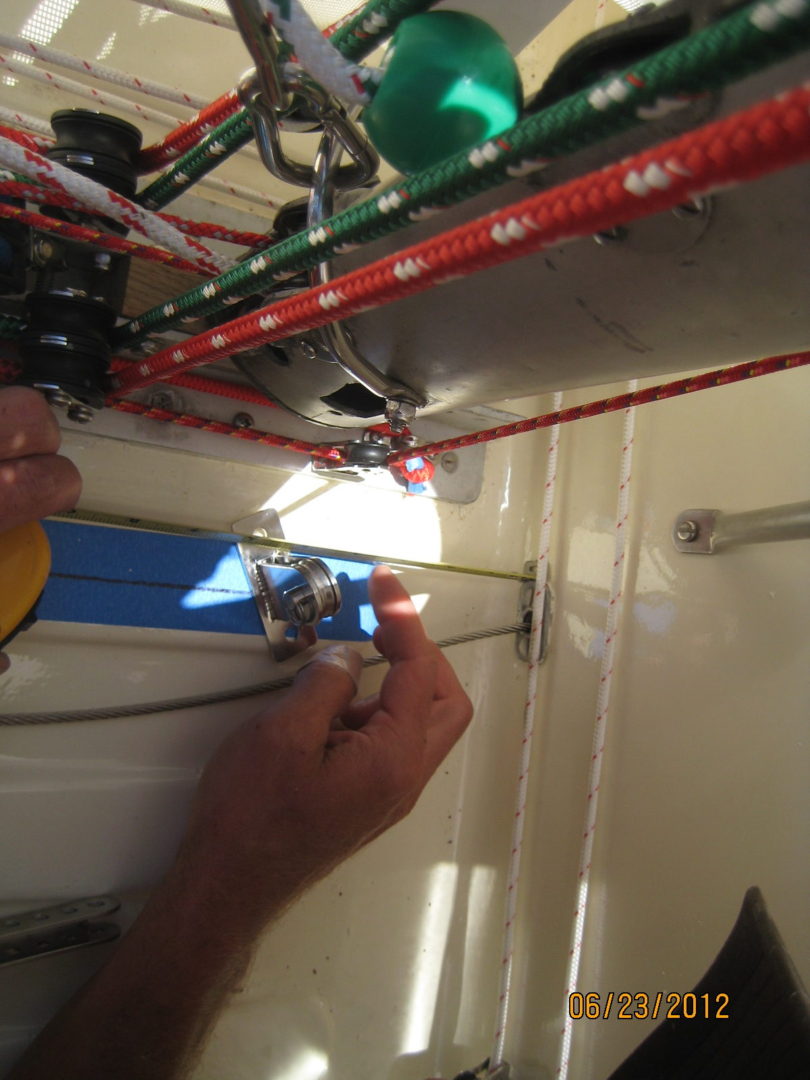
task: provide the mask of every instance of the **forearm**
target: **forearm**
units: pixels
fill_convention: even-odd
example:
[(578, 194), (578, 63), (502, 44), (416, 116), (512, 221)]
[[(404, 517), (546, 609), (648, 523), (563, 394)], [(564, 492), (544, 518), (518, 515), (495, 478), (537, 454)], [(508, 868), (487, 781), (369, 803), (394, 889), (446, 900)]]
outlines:
[(111, 1080), (179, 1080), (188, 1076), (222, 1007), (246, 973), (261, 929), (254, 919), (240, 919), (237, 904), (220, 904), (217, 894), (176, 868), (157, 890), (106, 966), (92, 979), (78, 996), (49, 1024), (9, 1076), (9, 1080), (84, 1080), (96, 1076)]

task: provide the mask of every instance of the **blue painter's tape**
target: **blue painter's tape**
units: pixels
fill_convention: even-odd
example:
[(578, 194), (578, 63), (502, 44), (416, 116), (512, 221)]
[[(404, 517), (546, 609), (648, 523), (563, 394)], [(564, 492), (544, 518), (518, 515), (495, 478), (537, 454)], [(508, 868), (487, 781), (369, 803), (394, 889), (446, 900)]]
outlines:
[[(52, 571), (38, 608), (38, 617), (44, 620), (241, 634), (264, 635), (253, 595), (235, 544), (206, 538), (177, 536), (68, 522), (45, 521), (44, 525), (52, 548)], [(376, 624), (367, 595), (369, 564), (324, 558), (340, 584), (344, 604), (337, 616), (318, 624), (319, 637), (330, 640), (357, 641), (369, 638)]]

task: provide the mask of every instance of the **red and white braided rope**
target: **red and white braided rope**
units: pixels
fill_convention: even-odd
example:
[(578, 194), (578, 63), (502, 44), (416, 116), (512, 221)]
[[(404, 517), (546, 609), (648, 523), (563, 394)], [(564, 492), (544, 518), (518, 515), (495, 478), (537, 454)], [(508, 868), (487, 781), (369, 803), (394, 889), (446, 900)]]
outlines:
[(180, 0), (135, 0), (141, 5), (212, 25), (221, 28), (236, 30), (236, 26), (233, 19), (228, 13), (207, 8)]
[[(274, 210), (281, 204), (282, 200), (271, 198), (265, 193), (241, 184), (226, 181), (208, 174), (197, 182), (199, 186), (210, 188), (232, 197)], [(53, 140), (52, 128), (46, 120), (17, 112), (0, 106), (0, 121), (13, 125), (17, 129), (23, 128), (38, 135), (44, 135), (51, 144)], [(145, 171), (159, 167), (178, 155), (170, 151), (164, 161), (159, 154), (155, 156), (156, 165), (148, 167)], [(202, 133), (199, 129), (197, 134), (190, 139), (189, 146), (193, 146)], [(170, 146), (171, 134), (164, 140), (155, 146)], [(153, 148), (146, 148), (140, 155), (146, 154)], [(186, 124), (181, 129), (185, 130)]]
[(100, 184), (7, 139), (0, 137), (0, 164), (68, 195), (96, 211), (142, 233), (164, 248), (187, 260), (206, 273), (218, 274), (232, 265), (230, 261), (216, 255), (192, 238), (186, 236), (154, 214)]
[(49, 139), (44, 136), (28, 133), (17, 128), (0, 125), (0, 136), (11, 140), (19, 145), (37, 152), (45, 152), (53, 143), (53, 138)]
[(0, 121), (13, 127), (25, 129), (53, 140), (53, 132), (50, 123), (43, 119), (37, 118), (0, 105)]
[[(192, 374), (176, 376), (165, 381), (167, 385), (176, 386), (194, 391), (273, 409), (280, 408), (277, 404), (252, 387), (225, 380), (211, 378)], [(18, 378), (22, 370), (22, 365), (14, 360), (0, 358), (0, 383), (12, 383)], [(112, 371), (122, 370), (131, 365), (131, 361), (120, 359), (113, 359), (110, 366)], [(339, 456), (337, 451), (331, 454), (331, 448), (318, 446), (319, 455), (334, 458)]]
[[(810, 84), (600, 170), (534, 196), (321, 285), (155, 354), (121, 379), (114, 392), (116, 397), (172, 374), (356, 314), (480, 270), (673, 207), (718, 188), (755, 178), (810, 158)], [(257, 272), (273, 265), (269, 256), (260, 254), (249, 265)]]
[[(163, 422), (252, 442), (298, 453), (304, 453), (316, 458), (328, 460), (340, 460), (340, 452), (336, 449), (262, 431), (251, 427), (243, 428), (197, 415), (156, 408), (138, 402), (123, 401), (114, 403), (112, 407), (117, 411)], [(17, 362), (0, 356), (0, 384), (12, 383), (19, 376), (20, 366)], [(264, 405), (270, 404), (263, 400)]]
[[(546, 614), (545, 604), (560, 434), (560, 425), (555, 425), (550, 432), (547, 461), (532, 608), (532, 626), (529, 645), (529, 665), (522, 738), (510, 859), (507, 878), (506, 909), (497, 1020), (489, 1069), (493, 1070), (503, 1063), (507, 1019), (509, 1011), (513, 969), (514, 937), (522, 851), (525, 827), (528, 781), (534, 740), (543, 620)], [(553, 398), (553, 411), (559, 411), (562, 401), (562, 393), (556, 392)]]
[(139, 244), (116, 235), (77, 224), (70, 223), (18, 207), (0, 202), (0, 219), (10, 219), (48, 233), (78, 240), (122, 254), (134, 256), (149, 261), (171, 266), (196, 274), (200, 273), (198, 266), (161, 248)]
[[(201, 236), (252, 248), (266, 246), (270, 240), (266, 234), (229, 229), (216, 223), (191, 221), (174, 215), (158, 212), (158, 216), (182, 232), (192, 236)], [(40, 187), (32, 183), (4, 179), (0, 170), (0, 194), (41, 204), (57, 205), (76, 210), (88, 209), (77, 200), (59, 192)], [(0, 126), (0, 135), (7, 134)]]
[(103, 93), (95, 88), (63, 75), (57, 75), (24, 62), (6, 53), (0, 53), (0, 72), (13, 75), (51, 86), (58, 90), (93, 101), (96, 105), (122, 113), (133, 115), (142, 121), (151, 122), (165, 127), (174, 128), (178, 123), (177, 117), (164, 112), (140, 105), (136, 102), (105, 91)]
[(274, 435), (251, 427), (241, 428), (230, 424), (191, 414), (181, 413), (156, 408), (133, 401), (121, 401), (113, 403), (112, 407), (121, 412), (139, 415), (145, 418), (174, 423), (180, 426), (228, 436), (234, 438), (310, 455), (315, 458), (330, 460), (340, 460), (340, 452), (336, 449), (287, 437)]
[(273, 198), (265, 193), (241, 184), (223, 180), (209, 174), (196, 182), (198, 187), (206, 187), (232, 197), (248, 202), (265, 210), (276, 210), (285, 203), (284, 199)]
[(90, 61), (30, 39), (0, 31), (0, 46), (32, 57), (37, 60), (93, 77), (100, 81), (120, 86), (141, 94), (196, 109), (205, 107), (206, 99), (146, 78), (140, 78), (107, 66), (95, 61)]
[[(573, 1027), (568, 1007), (568, 996), (576, 990), (581, 962), (584, 932), (588, 903), (594, 841), (596, 829), (600, 788), (622, 607), (623, 586), (626, 562), (630, 491), (635, 424), (635, 407), (625, 410), (622, 437), (620, 474), (615, 525), (615, 546), (600, 672), (588, 781), (588, 790), (576, 890), (576, 899), (567, 969), (565, 999), (563, 1014), (566, 1018), (563, 1026), (557, 1075), (563, 1080), (568, 1078)], [(630, 380), (627, 393), (634, 394), (637, 388), (637, 380)]]
[[(690, 377), (652, 386), (636, 392), (598, 400), (564, 410), (450, 439), (411, 448), (407, 454), (439, 454), (509, 437), (557, 424), (564, 424), (640, 405), (684, 395), (810, 364), (810, 351), (785, 354), (714, 370)], [(398, 451), (391, 455), (391, 460), (398, 460), (404, 452)]]
[(231, 89), (213, 101), (205, 105), (191, 118), (178, 126), (173, 122), (173, 130), (159, 142), (143, 149), (139, 155), (139, 167), (141, 172), (150, 172), (162, 167), (194, 147), (201, 138), (239, 109), (241, 105), (236, 91)]

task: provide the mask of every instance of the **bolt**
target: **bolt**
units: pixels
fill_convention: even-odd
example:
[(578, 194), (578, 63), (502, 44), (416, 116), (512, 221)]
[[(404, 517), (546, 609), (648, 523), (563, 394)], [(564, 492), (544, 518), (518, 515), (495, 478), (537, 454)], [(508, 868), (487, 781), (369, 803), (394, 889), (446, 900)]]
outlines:
[(705, 214), (707, 205), (704, 199), (697, 197), (688, 202), (672, 208), (672, 215), (678, 219), (691, 219)]
[(385, 417), (391, 429), (395, 434), (399, 434), (408, 426), (415, 416), (416, 412), (416, 406), (411, 402), (399, 399), (387, 399), (385, 410)]
[(77, 423), (84, 424), (88, 423), (94, 418), (94, 412), (92, 408), (82, 404), (72, 404), (67, 411), (67, 418)]
[(678, 523), (676, 529), (676, 538), (682, 542), (694, 542), (697, 538), (700, 532), (699, 525), (695, 522), (691, 520), (685, 520)]
[(159, 342), (147, 339), (133, 347), (133, 351), (145, 356), (148, 356), (153, 354), (159, 350), (160, 346)]
[(175, 396), (171, 391), (165, 390), (155, 390), (148, 395), (147, 403), (150, 408), (168, 411), (176, 411), (176, 403)]
[(239, 412), (232, 418), (232, 425), (239, 429), (243, 429), (252, 428), (254, 425), (254, 420), (252, 416), (245, 412)]
[(620, 243), (625, 241), (629, 234), (626, 227), (620, 225), (612, 228), (595, 234), (593, 239), (601, 246), (608, 246), (615, 243)]
[(300, 350), (304, 357), (309, 360), (315, 360), (317, 357), (317, 350), (311, 342), (302, 339), (299, 343)]
[(395, 436), (392, 440), (391, 445), (393, 450), (408, 449), (416, 445), (417, 441), (418, 441), (416, 436), (412, 434), (402, 434)]
[(68, 393), (58, 388), (53, 388), (45, 391), (46, 401), (55, 408), (65, 409), (69, 408), (72, 399)]
[(440, 460), (441, 468), (448, 473), (454, 473), (458, 468), (459, 461), (458, 456), (455, 452), (450, 451), (441, 455)]
[(42, 238), (38, 238), (34, 243), (32, 252), (34, 261), (38, 266), (44, 266), (56, 256), (57, 252), (56, 245), (50, 240)]

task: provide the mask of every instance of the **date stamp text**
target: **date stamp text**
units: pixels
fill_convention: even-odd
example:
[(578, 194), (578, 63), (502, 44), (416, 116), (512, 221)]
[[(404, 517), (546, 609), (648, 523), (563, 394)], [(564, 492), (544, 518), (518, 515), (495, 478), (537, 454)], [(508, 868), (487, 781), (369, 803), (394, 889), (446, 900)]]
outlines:
[(730, 999), (727, 993), (703, 994), (658, 991), (656, 994), (623, 992), (591, 993), (572, 992), (568, 999), (568, 1015), (571, 1020), (590, 1019), (651, 1020), (660, 1019), (683, 1019), (730, 1020)]

